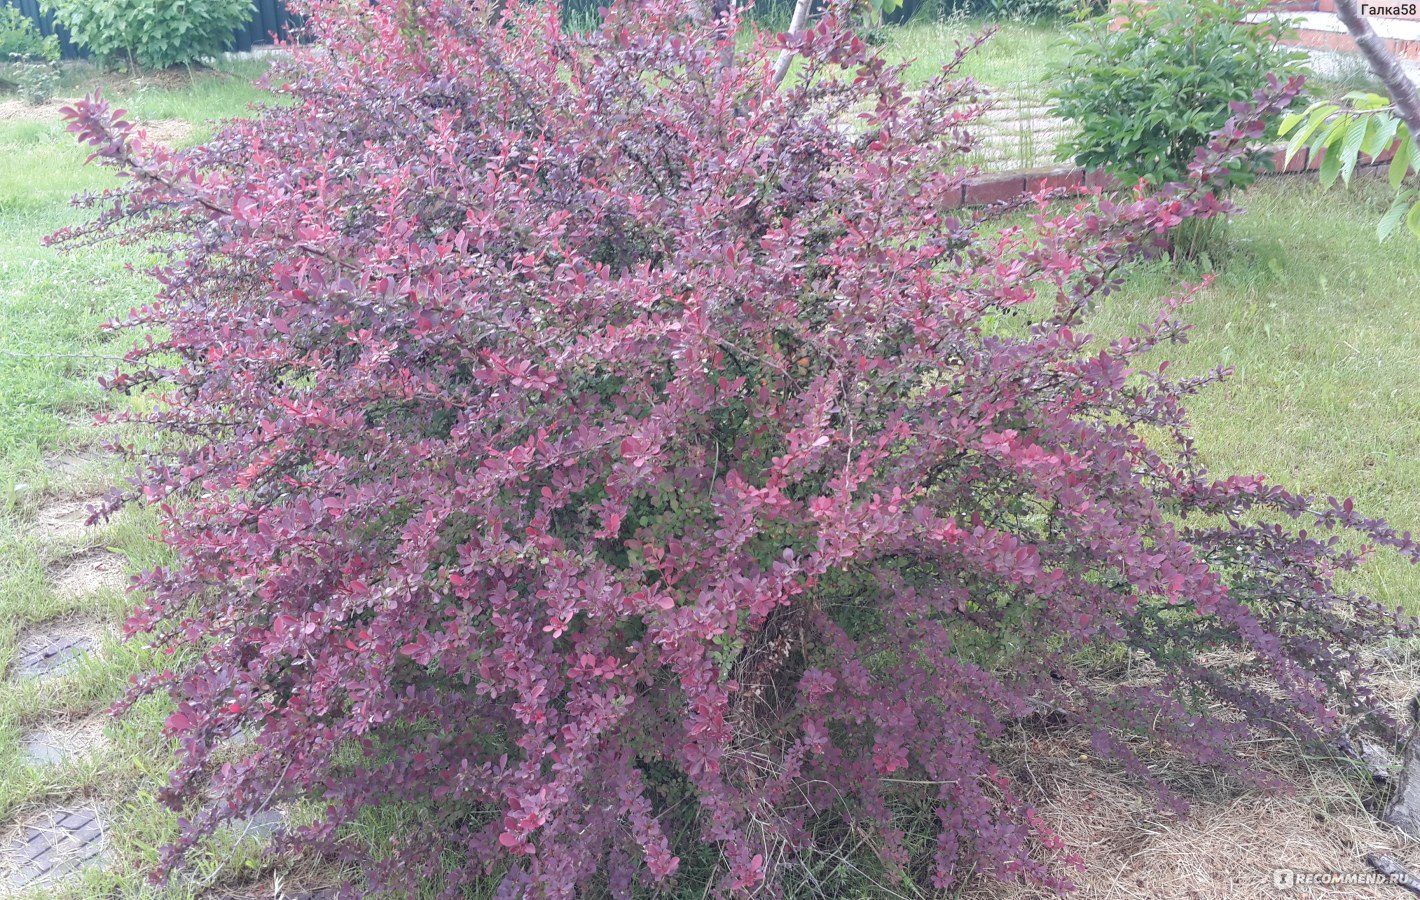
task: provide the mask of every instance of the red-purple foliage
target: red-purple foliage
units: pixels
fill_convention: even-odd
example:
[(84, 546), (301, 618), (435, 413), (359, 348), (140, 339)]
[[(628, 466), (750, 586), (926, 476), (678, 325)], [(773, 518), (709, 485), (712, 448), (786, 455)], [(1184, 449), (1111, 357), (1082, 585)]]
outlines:
[[(1204, 185), (1299, 87), (1278, 87), (1199, 155), (1196, 184), (1055, 213), (1042, 204), (1023, 227), (1002, 230), (954, 207), (978, 92), (949, 72), (916, 92), (832, 17), (788, 42), (804, 59), (789, 87), (771, 83), (772, 46), (754, 46), (724, 68), (714, 26), (684, 21), (679, 3), (618, 4), (593, 35), (564, 33), (550, 4), (315, 2), (318, 48), (304, 54), (287, 90), (292, 100), (182, 153), (149, 142), (97, 97), (75, 105), (71, 128), (133, 183), (90, 202), (102, 210), (96, 223), (58, 236), (71, 247), (106, 236), (168, 245), (159, 300), (122, 323), (150, 334), (111, 386), (164, 392), (152, 422), (176, 438), (142, 470), (141, 496), (159, 508), (176, 563), (148, 574), (133, 627), (166, 649), (198, 647), (193, 664), (142, 682), (133, 694), (170, 689), (182, 758), (166, 795), (177, 802), (217, 792), (164, 856), (159, 878), (219, 822), (295, 796), (322, 800), (322, 821), (284, 836), (290, 845), (336, 848), (337, 829), (369, 806), (399, 800), (416, 810), (370, 875), (389, 886), (433, 878), (453, 893), (491, 872), (501, 897), (630, 896), (646, 885), (696, 878), (715, 893), (813, 891), (794, 871), (833, 835), (865, 836), (893, 872), (946, 887), (971, 869), (1059, 885), (1068, 855), (993, 763), (993, 741), (1041, 704), (1094, 732), (1096, 749), (1149, 781), (1129, 734), (1151, 738), (1203, 763), (1241, 768), (1230, 747), (1259, 728), (1316, 736), (1369, 707), (1354, 650), (1393, 618), (1331, 582), (1360, 558), (1333, 540), (1263, 521), (1352, 528), (1414, 557), (1416, 545), (1340, 504), (1293, 496), (1254, 477), (1211, 479), (1193, 453), (1180, 401), (1201, 384), (1138, 367), (1140, 354), (1181, 335), (1172, 300), (1137, 337), (1098, 344), (1077, 330), (1082, 311), (1181, 219), (1220, 212)], [(1155, 685), (1101, 690), (1082, 668), (1081, 649), (1114, 647), (1154, 663)], [(936, 845), (916, 854), (903, 839), (910, 805), (936, 808)], [(242, 730), (255, 733), (235, 763), (213, 765), (212, 751)]]

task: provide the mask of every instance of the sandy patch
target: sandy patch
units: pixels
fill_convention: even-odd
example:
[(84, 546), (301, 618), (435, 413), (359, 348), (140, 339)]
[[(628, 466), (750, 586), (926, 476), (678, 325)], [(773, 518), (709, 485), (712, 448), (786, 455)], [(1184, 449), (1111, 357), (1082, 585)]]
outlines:
[(91, 550), (70, 558), (55, 567), (51, 577), (56, 592), (62, 599), (73, 599), (105, 591), (124, 589), (128, 583), (124, 560), (120, 555), (105, 550)]
[(36, 516), (33, 532), (43, 542), (65, 542), (81, 539), (93, 532), (87, 524), (91, 512), (91, 507), (97, 507), (102, 501), (102, 497), (93, 496), (72, 500), (60, 500), (52, 502), (40, 509)]
[(0, 122), (37, 122), (51, 124), (62, 121), (61, 109), (75, 102), (76, 98), (53, 99), (43, 104), (33, 105), (19, 99), (0, 100)]
[[(63, 108), (72, 105), (77, 98), (54, 99), (39, 105), (32, 105), (22, 100), (14, 99), (0, 101), (0, 123), (12, 122), (17, 123), (32, 122), (46, 124), (59, 124), (63, 122)], [(139, 122), (139, 129), (146, 132), (150, 140), (170, 147), (185, 141), (193, 131), (193, 125), (183, 120), (168, 119), (151, 122)]]

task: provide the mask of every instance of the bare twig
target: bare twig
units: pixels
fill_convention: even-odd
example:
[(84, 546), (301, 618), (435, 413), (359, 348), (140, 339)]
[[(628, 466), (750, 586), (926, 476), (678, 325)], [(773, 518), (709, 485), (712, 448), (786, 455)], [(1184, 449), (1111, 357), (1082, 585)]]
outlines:
[(1420, 881), (1403, 866), (1388, 856), (1377, 854), (1367, 854), (1364, 859), (1375, 871), (1390, 878), (1392, 884), (1405, 890), (1413, 895), (1420, 896)]

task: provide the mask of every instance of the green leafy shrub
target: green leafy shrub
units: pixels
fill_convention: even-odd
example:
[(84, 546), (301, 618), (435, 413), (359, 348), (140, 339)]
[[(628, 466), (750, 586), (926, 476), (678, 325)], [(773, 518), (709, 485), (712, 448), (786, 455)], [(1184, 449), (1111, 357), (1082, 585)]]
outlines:
[(57, 38), (43, 35), (34, 22), (17, 8), (5, 6), (0, 8), (0, 60), (35, 61), (58, 61), (60, 51)]
[[(1052, 93), (1057, 115), (1072, 122), (1078, 130), (1064, 150), (1085, 167), (1105, 169), (1127, 181), (1142, 179), (1155, 186), (1183, 178), (1198, 149), (1229, 119), (1231, 103), (1249, 100), (1266, 84), (1268, 73), (1299, 73), (1306, 55), (1279, 45), (1288, 28), (1277, 17), (1248, 21), (1268, 5), (1262, 0), (1167, 0), (1154, 4), (1139, 4), (1122, 23), (1113, 28), (1114, 11), (1082, 20), (1070, 30), (1071, 55), (1057, 73)], [(1227, 188), (1251, 182), (1260, 160), (1241, 159), (1223, 182)]]
[(37, 105), (50, 99), (57, 88), (61, 73), (59, 65), (60, 48), (57, 37), (43, 35), (35, 23), (18, 9), (6, 6), (0, 8), (0, 75), (26, 102)]
[(1074, 14), (1083, 9), (1099, 11), (1108, 6), (1108, 0), (923, 0), (919, 3), (905, 0), (904, 6), (909, 9), (931, 8), (938, 17), (943, 18), (966, 15), (1005, 20), (1029, 22)]
[(24, 58), (17, 54), (12, 57), (9, 74), (21, 99), (32, 105), (40, 105), (52, 99), (58, 88), (63, 73), (57, 59), (35, 58)]
[(46, 10), (53, 13), (56, 22), (68, 29), (74, 40), (104, 62), (123, 60), (149, 68), (160, 69), (191, 62), (218, 52), (226, 45), (235, 30), (249, 19), (252, 13), (252, 0), (46, 0)]

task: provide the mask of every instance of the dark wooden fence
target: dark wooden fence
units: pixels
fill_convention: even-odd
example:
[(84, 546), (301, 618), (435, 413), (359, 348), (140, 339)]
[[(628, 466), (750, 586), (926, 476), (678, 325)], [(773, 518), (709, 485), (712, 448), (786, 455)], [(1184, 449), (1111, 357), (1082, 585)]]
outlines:
[[(230, 41), (228, 49), (240, 51), (250, 50), (257, 45), (271, 43), (272, 34), (287, 35), (292, 23), (292, 17), (287, 13), (283, 0), (253, 0), (252, 16), (247, 25), (237, 30)], [(52, 17), (43, 13), (38, 0), (0, 0), (0, 5), (14, 6), (38, 25), (44, 35), (57, 34), (60, 40), (62, 55), (66, 58), (77, 58), (85, 55), (83, 50), (71, 43), (65, 30), (54, 25)]]

